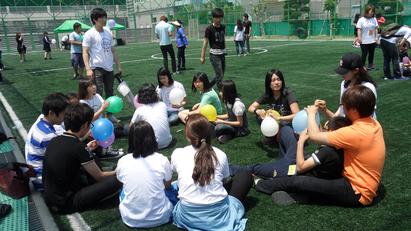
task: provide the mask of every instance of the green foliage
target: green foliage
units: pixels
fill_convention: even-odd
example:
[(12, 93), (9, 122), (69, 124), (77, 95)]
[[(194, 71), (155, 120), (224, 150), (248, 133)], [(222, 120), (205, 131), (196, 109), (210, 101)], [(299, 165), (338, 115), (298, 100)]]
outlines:
[(309, 4), (310, 0), (288, 0), (284, 2), (283, 10), (284, 8), (284, 18), (286, 21), (287, 19), (290, 24), (294, 24), (295, 25), (297, 29), (294, 33), (299, 37), (302, 38), (306, 38), (307, 36), (309, 11), (310, 11)]

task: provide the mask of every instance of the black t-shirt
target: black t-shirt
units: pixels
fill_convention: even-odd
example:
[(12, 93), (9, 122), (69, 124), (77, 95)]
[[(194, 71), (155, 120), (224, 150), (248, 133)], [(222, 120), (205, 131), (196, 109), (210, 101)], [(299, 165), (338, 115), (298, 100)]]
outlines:
[(248, 22), (243, 22), (243, 25), (245, 29), (244, 34), (249, 34), (250, 32), (250, 27), (252, 27), (252, 22), (250, 21), (246, 21)]
[(319, 178), (326, 179), (334, 179), (341, 178), (343, 169), (344, 157), (343, 149), (336, 149), (332, 147), (326, 146), (322, 146), (312, 154), (312, 156), (317, 164), (315, 168), (308, 172), (307, 175), (311, 175)]
[(205, 33), (205, 39), (206, 37), (209, 41), (210, 47), (212, 49), (217, 49), (224, 50), (225, 48), (225, 25), (222, 25), (221, 23), (220, 27), (215, 27), (214, 25), (210, 25), (206, 28)]
[(46, 203), (50, 206), (56, 206), (59, 208), (64, 208), (68, 204), (70, 204), (74, 194), (82, 188), (81, 173), (81, 166), (93, 160), (94, 160), (92, 153), (88, 152), (85, 145), (75, 136), (65, 132), (63, 135), (53, 138), (48, 145), (45, 155), (43, 165), (43, 181), (45, 188), (44, 194)]
[(259, 98), (255, 101), (261, 105), (266, 104), (267, 104), (266, 109), (273, 109), (279, 112), (281, 116), (286, 116), (292, 114), (290, 106), (292, 103), (297, 102), (297, 101), (292, 90), (291, 89), (286, 87), (281, 95), (277, 100), (273, 97), (269, 97), (265, 94), (264, 94)]

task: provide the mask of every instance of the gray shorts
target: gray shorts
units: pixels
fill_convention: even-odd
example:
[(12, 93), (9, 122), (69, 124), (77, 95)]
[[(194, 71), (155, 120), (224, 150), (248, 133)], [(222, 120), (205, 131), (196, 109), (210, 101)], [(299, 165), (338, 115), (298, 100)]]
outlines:
[(83, 67), (85, 67), (82, 55), (82, 53), (72, 53), (71, 56), (71, 62), (73, 67), (85, 68)]

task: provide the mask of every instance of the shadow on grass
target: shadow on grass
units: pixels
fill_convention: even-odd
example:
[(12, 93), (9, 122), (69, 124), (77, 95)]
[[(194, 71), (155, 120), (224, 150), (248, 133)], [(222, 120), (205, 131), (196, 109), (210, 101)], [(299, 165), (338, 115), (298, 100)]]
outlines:
[(273, 144), (266, 145), (261, 142), (262, 141), (258, 141), (255, 143), (258, 148), (265, 152), (266, 155), (271, 158), (277, 158), (279, 150), (277, 145)]
[(257, 206), (257, 205), (259, 201), (259, 199), (255, 197), (251, 196), (247, 196), (249, 197), (246, 197), (245, 206), (244, 206), (246, 210), (246, 212), (248, 212)]

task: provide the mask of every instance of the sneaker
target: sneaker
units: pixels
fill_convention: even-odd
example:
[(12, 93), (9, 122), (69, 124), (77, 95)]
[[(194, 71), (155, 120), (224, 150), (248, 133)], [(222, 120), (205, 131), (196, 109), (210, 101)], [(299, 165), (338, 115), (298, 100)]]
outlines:
[(98, 156), (99, 159), (115, 159), (120, 157), (124, 155), (124, 153), (123, 149), (116, 149), (109, 147), (107, 149), (103, 149), (103, 154)]
[(272, 202), (277, 205), (283, 206), (287, 206), (292, 204), (296, 204), (297, 202), (295, 199), (290, 196), (291, 195), (284, 191), (275, 191), (271, 196)]
[(385, 77), (382, 79), (387, 80), (393, 80), (395, 78), (391, 77)]
[(232, 139), (232, 136), (230, 135), (222, 135), (217, 138), (217, 139), (220, 144), (223, 144), (228, 142), (228, 141)]
[(400, 76), (402, 77), (394, 78), (394, 80), (409, 80), (409, 78), (408, 77)]
[(254, 180), (253, 181), (254, 184), (253, 185), (254, 189), (258, 183), (258, 182), (262, 179), (254, 175), (253, 176)]
[(72, 78), (72, 80), (74, 80), (78, 78), (80, 76), (78, 74), (74, 74)]
[(265, 145), (272, 145), (276, 144), (275, 137), (265, 137), (265, 136), (261, 139), (261, 143)]

